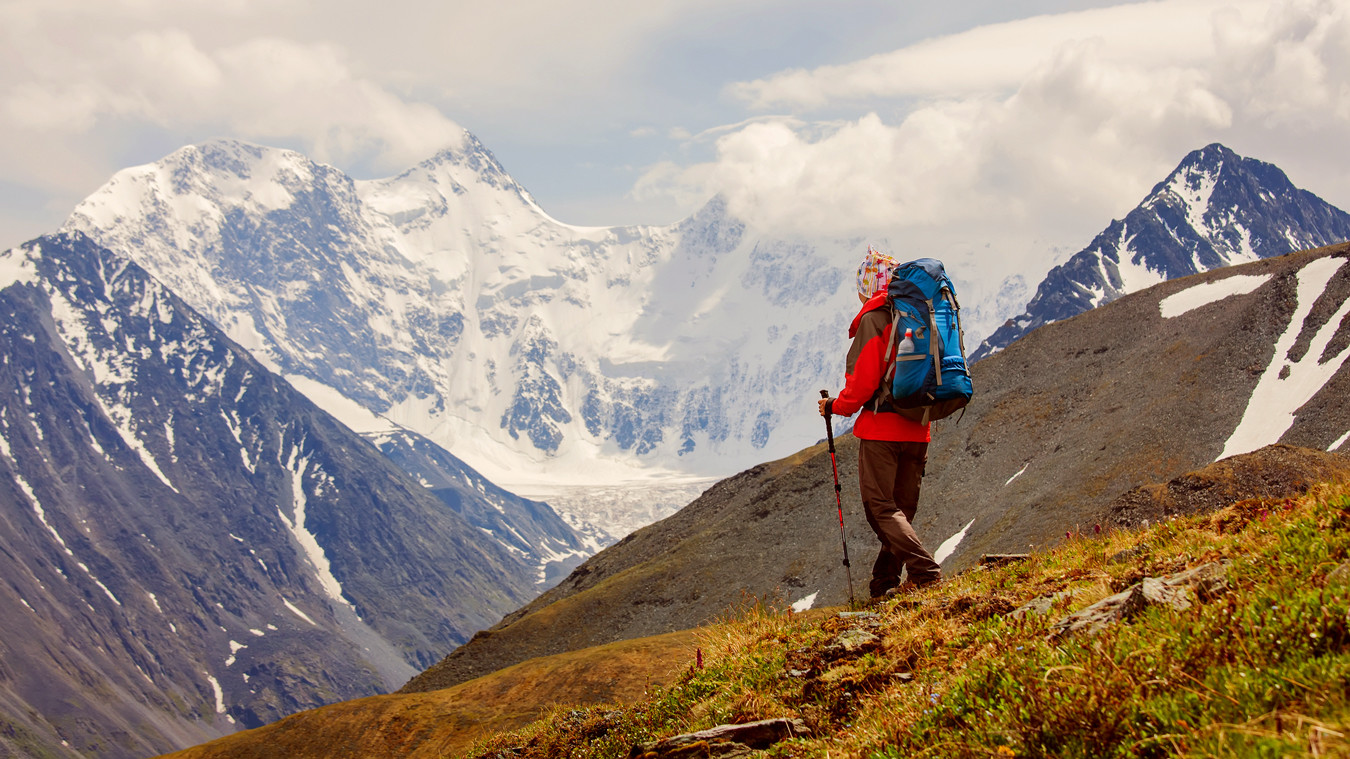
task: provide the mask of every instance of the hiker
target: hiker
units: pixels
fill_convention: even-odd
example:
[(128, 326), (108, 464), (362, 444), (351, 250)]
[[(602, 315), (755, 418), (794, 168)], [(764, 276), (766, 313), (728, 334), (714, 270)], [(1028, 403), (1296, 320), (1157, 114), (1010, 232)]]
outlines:
[[(852, 432), (859, 440), (859, 484), (866, 517), (881, 544), (869, 586), (872, 599), (925, 586), (942, 580), (939, 565), (921, 543), (912, 526), (919, 499), (920, 485), (927, 459), (930, 426), (888, 410), (874, 411), (872, 401), (886, 392), (882, 386), (892, 321), (887, 291), (891, 271), (898, 266), (894, 260), (870, 247), (857, 271), (857, 293), (862, 306), (848, 330), (852, 343), (846, 357), (846, 383), (838, 397), (819, 400), (819, 413), (828, 419), (831, 413), (846, 417), (859, 413)], [(907, 581), (902, 587), (899, 574), (902, 567), (908, 571)]]

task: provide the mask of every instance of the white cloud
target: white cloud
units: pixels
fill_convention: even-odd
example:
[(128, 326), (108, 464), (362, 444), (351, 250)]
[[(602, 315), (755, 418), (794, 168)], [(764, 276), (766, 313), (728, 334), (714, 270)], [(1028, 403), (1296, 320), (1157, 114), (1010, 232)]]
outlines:
[(250, 40), (212, 50), (204, 49), (184, 30), (139, 31), (124, 39), (103, 45), (99, 57), (85, 60), (78, 71), (47, 72), (49, 81), (22, 81), (0, 91), (0, 112), (5, 114), (11, 137), (23, 142), (83, 134), (116, 119), (152, 124), (172, 131), (217, 130), (246, 139), (300, 141), (320, 160), (349, 162), (365, 160), (389, 169), (403, 168), (458, 140), (462, 129), (426, 104), (407, 101), (371, 80), (355, 73), (341, 50), (332, 45), (275, 38)]
[(1256, 0), (1164, 0), (1035, 17), (978, 27), (961, 33), (928, 40), (851, 63), (785, 71), (766, 78), (729, 85), (728, 92), (756, 107), (818, 108), (834, 102), (906, 97), (949, 97), (1014, 90), (1040, 67), (1057, 46), (1089, 41), (1097, 45), (1102, 60), (1115, 63), (1148, 61), (1157, 66), (1191, 65), (1209, 58), (1213, 52), (1211, 26), (1214, 14), (1240, 8), (1249, 15), (1260, 13), (1269, 3)]
[(1217, 18), (1215, 33), (1219, 46), (1215, 85), (1250, 118), (1266, 126), (1313, 126), (1330, 120), (1343, 125), (1350, 121), (1350, 12), (1344, 2), (1322, 0), (1311, 2), (1291, 2), (1275, 5), (1259, 24), (1251, 24), (1231, 12)]
[[(1261, 14), (1212, 2), (1151, 3), (1033, 19), (970, 32), (862, 62), (847, 76), (841, 66), (802, 76), (792, 72), (744, 87), (760, 102), (806, 107), (863, 96), (918, 94), (913, 76), (884, 89), (885, 77), (862, 76), (879, 61), (928, 59), (936, 47), (955, 59), (986, 61), (987, 76), (960, 73), (942, 82), (962, 95), (918, 103), (892, 123), (873, 112), (825, 130), (783, 120), (739, 126), (717, 139), (715, 158), (680, 170), (668, 163), (653, 168), (634, 191), (687, 197), (723, 193), (736, 213), (763, 228), (804, 233), (899, 234), (944, 228), (948, 236), (1047, 238), (1082, 245), (1111, 218), (1124, 214), (1191, 149), (1232, 138), (1240, 151), (1250, 144), (1284, 143), (1284, 156), (1255, 155), (1266, 160), (1298, 163), (1300, 136), (1312, 130), (1343, 131), (1350, 105), (1350, 23), (1344, 2), (1284, 2)], [(996, 71), (1005, 50), (992, 55), (986, 47), (995, 39), (1015, 41), (1008, 71)], [(1088, 34), (1085, 19), (1111, 22), (1101, 35)], [(1073, 32), (1067, 39), (1029, 35), (1059, 29)], [(1325, 139), (1307, 149), (1325, 154)]]

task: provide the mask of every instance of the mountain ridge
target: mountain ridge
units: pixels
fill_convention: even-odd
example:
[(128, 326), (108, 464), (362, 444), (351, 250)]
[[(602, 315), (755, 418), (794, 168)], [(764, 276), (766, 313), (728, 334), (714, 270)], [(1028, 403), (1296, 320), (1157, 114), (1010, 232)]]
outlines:
[(988, 356), (1039, 326), (1067, 318), (1163, 280), (1185, 276), (1217, 268), (1350, 240), (1350, 216), (1309, 192), (1295, 187), (1275, 165), (1240, 156), (1217, 142), (1191, 153), (1122, 220), (1114, 220), (1088, 246), (1049, 272), (1022, 313), (998, 328), (970, 355), (973, 362)]
[[(295, 153), (229, 141), (188, 147), (154, 164), (122, 171), (74, 210), (66, 224), (134, 257), (322, 405), (363, 434), (404, 427), (451, 451), (495, 482), (540, 496), (582, 486), (629, 487), (629, 504), (590, 514), (582, 498), (567, 503), (569, 521), (621, 535), (688, 502), (643, 486), (664, 478), (719, 477), (789, 453), (819, 434), (800, 413), (801, 400), (836, 382), (850, 300), (838, 297), (866, 240), (780, 239), (737, 220), (718, 196), (675, 225), (577, 228), (551, 218), (478, 139), (466, 131), (460, 144), (385, 180), (356, 180)], [(1055, 269), (1026, 313), (993, 330), (1019, 307), (1028, 282), (1042, 278), (1034, 261), (1015, 270), (965, 250), (947, 263), (968, 306), (963, 315), (971, 343), (997, 333), (1000, 345), (1031, 328), (1170, 276), (1331, 241), (1323, 226), (1350, 229), (1350, 218), (1293, 187), (1279, 170), (1214, 144), (1190, 153), (1138, 208), (1102, 233), (1088, 250)], [(1144, 244), (1161, 247), (1136, 266), (1130, 257)], [(994, 346), (988, 342), (971, 355), (982, 359)]]
[(497, 512), (502, 503), (467, 479), (455, 510), (258, 361), (138, 266), (79, 234), (48, 236), (0, 254), (0, 432), (0, 594), (9, 613), (0, 617), (0, 721), (55, 755), (144, 756), (271, 720), (305, 707), (386, 691), (538, 591), (542, 563), (483, 535), (474, 514), (499, 513), (498, 529), (535, 518), (561, 557), (569, 532), (554, 514)]
[[(575, 227), (551, 219), (471, 134), (463, 148), (443, 153), (389, 179), (356, 181), (295, 154), (227, 141), (183, 149), (157, 163), (121, 172), (74, 210), (64, 228), (82, 231), (139, 261), (283, 375), (301, 377), (310, 396), (362, 433), (400, 425), (452, 451), (494, 481), (529, 491), (550, 484), (639, 484), (666, 476), (722, 476), (731, 458), (753, 465), (769, 449), (789, 450), (805, 431), (776, 388), (812, 394), (833, 371), (841, 337), (820, 325), (846, 318), (847, 302), (831, 298), (846, 278), (834, 251), (856, 248), (859, 241), (780, 240), (753, 233), (716, 196), (691, 216), (668, 227)], [(325, 392), (366, 408), (366, 413), (344, 416)], [(621, 535), (636, 525), (603, 525)]]

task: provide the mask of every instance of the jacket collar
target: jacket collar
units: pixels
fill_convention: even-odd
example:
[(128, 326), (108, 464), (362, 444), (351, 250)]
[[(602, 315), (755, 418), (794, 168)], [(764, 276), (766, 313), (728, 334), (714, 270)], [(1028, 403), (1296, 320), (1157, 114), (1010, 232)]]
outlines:
[(856, 334), (863, 316), (867, 313), (887, 306), (887, 292), (883, 289), (875, 294), (863, 304), (860, 310), (851, 323), (849, 330), (849, 338), (853, 338)]

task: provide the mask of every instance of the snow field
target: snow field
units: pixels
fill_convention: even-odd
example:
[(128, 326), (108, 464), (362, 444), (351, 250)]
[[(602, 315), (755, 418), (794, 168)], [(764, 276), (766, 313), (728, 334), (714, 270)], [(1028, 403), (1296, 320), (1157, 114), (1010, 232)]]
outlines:
[(1293, 425), (1295, 412), (1323, 388), (1350, 356), (1350, 346), (1323, 362), (1322, 356), (1342, 321), (1350, 312), (1350, 298), (1343, 302), (1328, 322), (1313, 336), (1307, 351), (1298, 362), (1290, 361), (1288, 354), (1301, 333), (1316, 300), (1326, 289), (1331, 279), (1343, 265), (1339, 259), (1326, 257), (1307, 263), (1298, 273), (1297, 302), (1295, 311), (1286, 329), (1276, 340), (1273, 358), (1260, 377), (1239, 424), (1226, 442), (1218, 459), (1249, 452), (1276, 442)]
[(1165, 318), (1174, 318), (1199, 308), (1233, 296), (1251, 293), (1269, 281), (1271, 275), (1234, 275), (1216, 281), (1198, 284), (1162, 299), (1159, 304), (1161, 315)]

